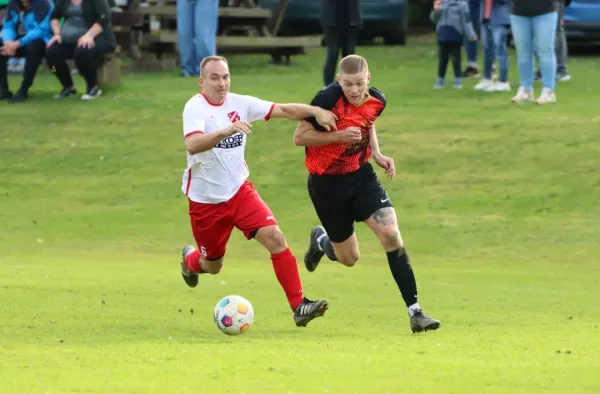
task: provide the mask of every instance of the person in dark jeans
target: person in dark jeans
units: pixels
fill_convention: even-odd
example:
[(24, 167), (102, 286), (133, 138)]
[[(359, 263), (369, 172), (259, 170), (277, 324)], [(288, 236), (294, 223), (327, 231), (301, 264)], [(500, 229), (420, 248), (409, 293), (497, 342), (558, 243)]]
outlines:
[(478, 40), (471, 22), (468, 5), (465, 0), (435, 0), (430, 14), (430, 18), (436, 25), (436, 29), (438, 45), (438, 78), (434, 86), (437, 89), (443, 88), (448, 61), (452, 59), (454, 75), (454, 88), (462, 88), (461, 77), (461, 52), (463, 43), (467, 37), (471, 40)]
[[(114, 52), (116, 45), (116, 40), (112, 29), (111, 16), (106, 0), (57, 0), (51, 23), (54, 36), (48, 44), (46, 55), (49, 63), (63, 87), (62, 91), (54, 98), (64, 98), (77, 93), (70, 72), (65, 59), (73, 58), (79, 72), (85, 80), (87, 85), (86, 92), (80, 99), (85, 100), (90, 100), (100, 96), (102, 92), (97, 82), (97, 61), (105, 54)], [(64, 18), (64, 22), (61, 27), (60, 18)]]
[[(11, 0), (8, 5), (6, 15), (3, 21), (2, 36), (0, 40), (0, 100), (8, 100), (12, 103), (24, 102), (28, 97), (29, 89), (32, 85), (37, 71), (43, 59), (46, 43), (51, 39), (50, 16), (54, 6), (47, 0)], [(9, 89), (7, 76), (8, 72), (8, 60), (13, 57), (26, 57), (26, 62), (23, 72), (23, 82), (14, 97)], [(24, 27), (25, 35), (18, 38), (18, 28), (19, 23)]]
[(327, 54), (323, 73), (324, 85), (328, 87), (334, 80), (340, 49), (344, 58), (348, 55), (354, 54), (360, 30), (362, 26), (362, 21), (360, 11), (360, 0), (322, 0), (321, 17), (321, 26), (324, 32), (327, 49)]
[[(477, 61), (479, 42), (467, 39), (465, 43), (465, 47), (467, 58), (467, 66), (462, 75), (464, 77), (470, 77), (477, 76), (479, 72)], [(481, 0), (468, 0), (468, 4), (472, 22), (475, 33), (478, 37), (481, 37), (480, 21), (481, 7)]]

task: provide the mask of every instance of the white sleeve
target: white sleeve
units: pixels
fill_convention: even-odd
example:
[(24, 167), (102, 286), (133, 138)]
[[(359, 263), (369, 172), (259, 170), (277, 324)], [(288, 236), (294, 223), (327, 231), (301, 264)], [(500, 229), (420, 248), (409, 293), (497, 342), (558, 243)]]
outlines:
[(204, 116), (200, 107), (192, 103), (188, 103), (185, 107), (183, 113), (183, 130), (184, 138), (192, 134), (197, 133), (205, 133), (205, 123)]
[(273, 102), (262, 100), (255, 97), (249, 96), (243, 96), (244, 100), (246, 104), (247, 112), (247, 118), (248, 122), (252, 122), (258, 120), (263, 120), (267, 121), (269, 120), (275, 106)]

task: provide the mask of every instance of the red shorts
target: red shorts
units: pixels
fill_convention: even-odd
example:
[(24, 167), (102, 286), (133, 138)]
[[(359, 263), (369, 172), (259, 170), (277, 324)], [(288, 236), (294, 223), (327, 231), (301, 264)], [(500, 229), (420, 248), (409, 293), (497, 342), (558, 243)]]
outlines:
[(216, 261), (225, 255), (227, 243), (234, 227), (242, 231), (247, 239), (252, 239), (259, 228), (278, 224), (271, 210), (261, 198), (251, 182), (246, 181), (229, 201), (216, 204), (199, 203), (189, 200), (189, 211), (193, 235), (203, 258)]

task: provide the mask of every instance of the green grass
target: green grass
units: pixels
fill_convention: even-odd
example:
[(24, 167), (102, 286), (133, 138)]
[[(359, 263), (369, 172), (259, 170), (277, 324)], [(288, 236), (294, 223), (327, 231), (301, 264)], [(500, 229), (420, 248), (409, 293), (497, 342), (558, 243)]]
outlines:
[[(59, 87), (52, 75), (39, 75), (29, 104), (0, 108), (0, 393), (421, 393), (592, 393), (600, 391), (600, 308), (600, 235), (600, 139), (597, 107), (600, 85), (587, 85), (599, 66), (595, 58), (570, 58), (573, 81), (558, 86), (558, 106), (509, 105), (509, 95), (474, 93), (468, 80), (464, 90), (433, 91), (436, 52), (429, 39), (412, 40), (408, 48), (359, 48), (370, 61), (374, 84), (387, 94), (389, 105), (377, 125), (383, 152), (394, 157), (400, 174), (395, 181), (382, 180), (395, 204), (419, 285), (421, 306), (444, 323), (440, 331), (411, 335), (405, 309), (379, 245), (363, 224), (357, 226), (363, 259), (353, 270), (328, 262), (311, 274), (299, 266), (308, 297), (330, 299), (330, 311), (306, 329), (297, 329), (272, 270), (268, 253), (236, 232), (229, 245), (224, 271), (219, 276), (202, 276), (198, 289), (187, 289), (178, 272), (179, 249), (192, 239), (180, 182), (185, 163), (181, 125), (182, 104), (197, 91), (194, 81), (171, 74), (126, 75), (123, 88), (110, 91), (96, 102), (55, 102), (50, 97)], [(295, 123), (278, 120), (256, 124), (246, 152), (253, 182), (274, 211), (293, 250), (301, 259), (309, 229), (317, 222), (306, 191), (302, 149), (291, 143)], [(292, 69), (266, 66), (267, 56), (230, 58), (234, 91), (281, 102), (307, 102), (321, 85), (322, 49), (297, 59)], [(246, 335), (231, 338), (220, 333), (212, 322), (212, 309), (219, 298), (238, 293), (250, 299), (256, 310), (255, 324)], [(511, 68), (511, 81), (517, 86), (516, 67)]]

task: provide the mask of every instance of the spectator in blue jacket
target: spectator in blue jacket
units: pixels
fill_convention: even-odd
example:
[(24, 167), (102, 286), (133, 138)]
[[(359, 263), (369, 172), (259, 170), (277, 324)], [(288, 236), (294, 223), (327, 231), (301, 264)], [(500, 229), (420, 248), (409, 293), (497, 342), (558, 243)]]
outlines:
[[(54, 7), (50, 0), (10, 0), (3, 23), (2, 34), (0, 41), (0, 100), (8, 100), (12, 103), (27, 101), (29, 89), (32, 85), (37, 71), (43, 59), (46, 45), (52, 37), (50, 25), (50, 16)], [(25, 57), (26, 61), (23, 73), (23, 80), (20, 88), (14, 96), (9, 89), (7, 77), (7, 68), (8, 60), (13, 57)], [(24, 27), (25, 35), (18, 38), (17, 30), (20, 23)]]

